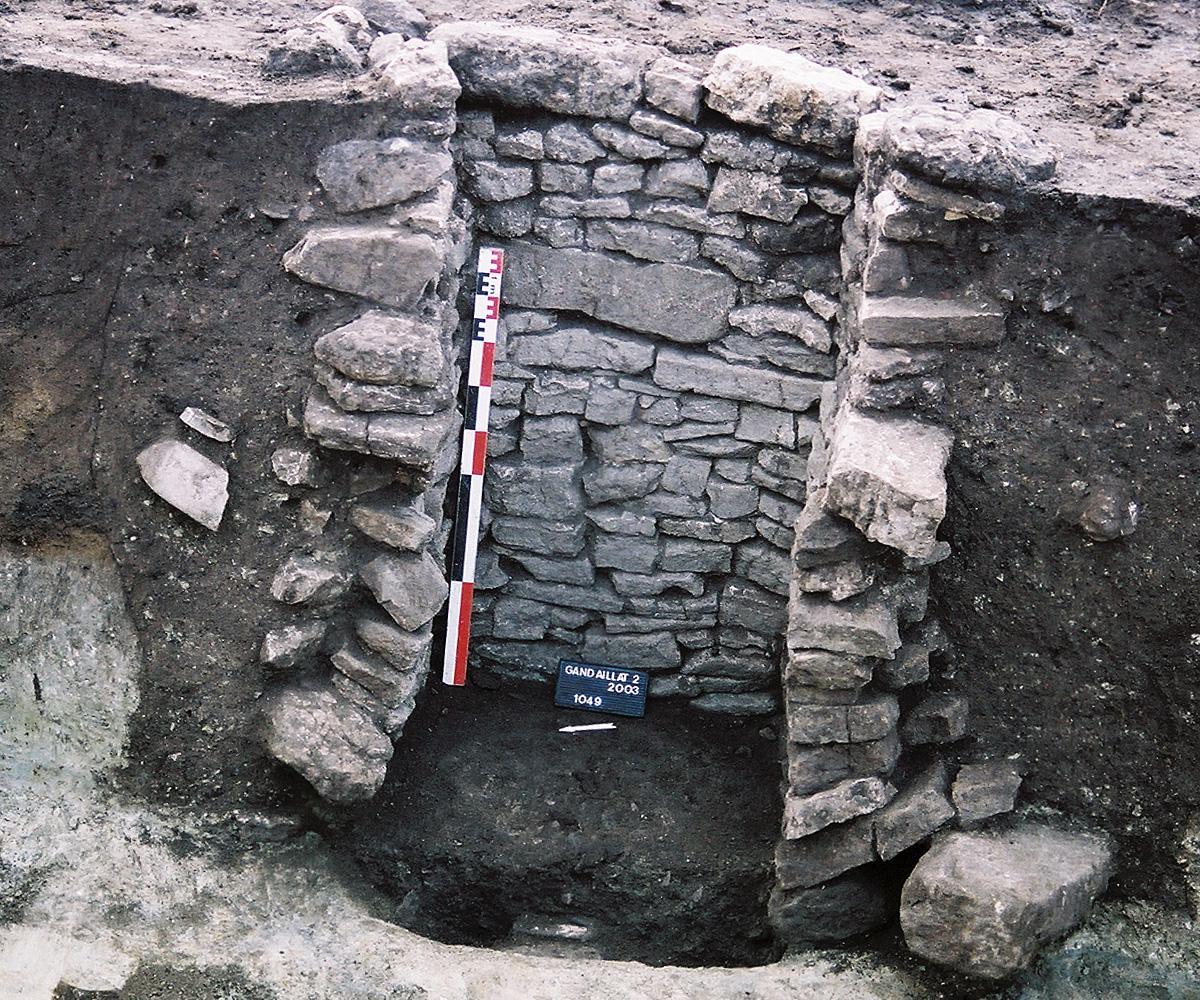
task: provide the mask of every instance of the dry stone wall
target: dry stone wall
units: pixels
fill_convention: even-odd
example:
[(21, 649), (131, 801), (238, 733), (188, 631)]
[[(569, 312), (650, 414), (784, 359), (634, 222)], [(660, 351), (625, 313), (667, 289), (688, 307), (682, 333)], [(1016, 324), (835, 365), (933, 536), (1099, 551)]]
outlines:
[(436, 29), (465, 88), (464, 103), (488, 101), (500, 106), (463, 109), (453, 145), (479, 237), (506, 248), (504, 336), (495, 370), (486, 502), (491, 517), (478, 582), (472, 647), (483, 664), (522, 678), (551, 675), (562, 656), (651, 670), (651, 695), (687, 695), (698, 708), (746, 715), (775, 712), (793, 522), (805, 501), (808, 446), (817, 427), (816, 402), (833, 375), (832, 336), (840, 278), (837, 247), (857, 175), (849, 156), (858, 113), (878, 102), (876, 91), (852, 78), (755, 45), (726, 50), (707, 73), (650, 50), (493, 25), (451, 25)]

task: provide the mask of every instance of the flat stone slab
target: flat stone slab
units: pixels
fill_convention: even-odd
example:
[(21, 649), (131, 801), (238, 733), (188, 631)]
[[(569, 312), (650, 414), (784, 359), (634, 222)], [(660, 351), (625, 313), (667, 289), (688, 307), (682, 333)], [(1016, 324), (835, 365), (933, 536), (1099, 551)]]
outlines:
[(791, 791), (785, 795), (783, 826), (783, 837), (790, 840), (806, 837), (832, 825), (846, 822), (856, 817), (874, 812), (887, 804), (896, 794), (896, 788), (879, 777), (856, 777), (842, 781), (830, 788), (805, 795), (798, 795)]
[(755, 403), (781, 410), (802, 412), (819, 400), (825, 380), (788, 375), (774, 370), (734, 364), (712, 355), (704, 355), (672, 348), (662, 348), (659, 352), (653, 376), (655, 384), (668, 389), (698, 392), (723, 398)]
[(391, 742), (364, 712), (328, 687), (290, 687), (276, 697), (266, 710), (266, 748), (273, 757), (290, 766), (309, 782), (323, 798), (335, 803), (348, 803), (371, 798), (382, 784), (393, 749)]
[(602, 39), (516, 25), (510, 22), (453, 22), (436, 27), (428, 37), (446, 44), (451, 65), (467, 96), (522, 108), (542, 108), (566, 114), (600, 118), (629, 118), (642, 94), (642, 71), (658, 54), (656, 50), (608, 38)]
[(331, 226), (311, 229), (283, 258), (284, 268), (306, 282), (356, 295), (366, 299), (401, 308), (411, 307), (417, 302), (427, 287), (441, 272), (444, 262), (444, 245), (425, 234), (415, 234), (385, 227)]
[(719, 338), (727, 331), (727, 316), (736, 299), (737, 283), (724, 273), (695, 266), (671, 263), (639, 263), (602, 252), (555, 248), (517, 241), (506, 248), (503, 294), (507, 304), (535, 308), (573, 310), (628, 329), (655, 334), (684, 344), (705, 343)]
[(983, 347), (997, 345), (1005, 336), (1006, 311), (996, 304), (973, 299), (939, 299), (924, 297), (887, 296), (865, 296), (859, 301), (857, 313), (862, 340), (869, 344), (885, 346), (902, 346), (940, 344)]
[(938, 839), (912, 872), (902, 891), (900, 919), (907, 946), (923, 958), (985, 980), (1005, 979), (1028, 965), (1042, 946), (1066, 933), (1083, 920), (1097, 896), (1106, 888), (1114, 860), (1108, 838), (1099, 835), (1065, 832), (1039, 825), (1026, 825), (1004, 833), (950, 833)]
[(228, 474), (226, 470), (183, 442), (167, 439), (155, 443), (140, 451), (136, 460), (143, 479), (153, 492), (177, 509), (210, 530), (215, 531), (219, 527), (228, 498)]
[(349, 140), (324, 149), (318, 158), (317, 177), (339, 212), (356, 212), (397, 203), (431, 190), (452, 165), (448, 151), (440, 146), (403, 138), (393, 138), (385, 140)]
[(393, 315), (372, 309), (358, 318), (318, 338), (314, 346), (315, 356), (350, 379), (381, 385), (400, 385), (425, 388), (434, 387), (446, 372), (447, 364), (440, 328), (415, 317)]
[(448, 585), (444, 576), (428, 553), (419, 555), (405, 554), (381, 554), (360, 570), (360, 576), (379, 604), (398, 625), (407, 630), (414, 631), (429, 622), (442, 608), (448, 595)]
[(801, 56), (764, 45), (746, 44), (725, 49), (716, 57), (704, 82), (707, 92), (705, 100), (710, 107), (736, 121), (764, 127), (772, 136), (790, 142), (810, 143), (834, 152), (844, 152), (852, 144), (860, 116), (879, 107), (881, 90), (839, 69), (819, 65)]

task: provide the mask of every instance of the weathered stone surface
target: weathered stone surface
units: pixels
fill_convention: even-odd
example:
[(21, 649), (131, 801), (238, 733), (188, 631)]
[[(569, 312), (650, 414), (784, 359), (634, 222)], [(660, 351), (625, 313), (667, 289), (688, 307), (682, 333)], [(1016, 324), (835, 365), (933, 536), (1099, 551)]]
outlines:
[(349, 6), (338, 4), (328, 8), (304, 24), (288, 31), (280, 42), (270, 48), (263, 66), (264, 73), (269, 76), (306, 76), (324, 73), (355, 74), (363, 69), (365, 54), (371, 44), (371, 31), (367, 20), (361, 12)]
[(495, 516), (489, 529), (492, 537), (501, 544), (537, 553), (576, 556), (583, 548), (585, 541), (584, 523), (582, 519), (568, 521), (548, 520), (537, 518)]
[(732, 544), (754, 536), (755, 530), (753, 526), (744, 521), (726, 522), (715, 520), (667, 517), (660, 520), (660, 526), (664, 534)]
[(914, 642), (905, 642), (896, 655), (894, 659), (881, 661), (875, 671), (876, 680), (886, 689), (895, 691), (914, 684), (923, 683), (930, 677), (929, 648), (922, 643)]
[(539, 371), (526, 391), (524, 398), (524, 408), (527, 413), (535, 415), (549, 415), (559, 413), (583, 415), (589, 395), (590, 383), (588, 377), (554, 371)]
[(877, 777), (850, 778), (826, 790), (802, 796), (789, 792), (785, 799), (783, 825), (783, 836), (787, 839), (795, 839), (808, 836), (831, 825), (845, 822), (854, 818), (880, 809), (894, 797), (896, 791), (893, 786)]
[(654, 50), (609, 39), (592, 38), (500, 22), (460, 22), (441, 25), (430, 33), (430, 39), (443, 41), (448, 46), (450, 63), (468, 96), (522, 108), (540, 108), (572, 115), (602, 118), (628, 118), (642, 94), (641, 73), (654, 56)]
[(633, 424), (625, 427), (599, 428), (595, 426), (589, 430), (589, 437), (594, 453), (601, 463), (607, 466), (646, 462), (666, 462), (672, 457), (671, 449), (664, 440), (661, 429), (645, 424)]
[(757, 130), (750, 131), (733, 128), (712, 128), (699, 157), (706, 163), (715, 163), (742, 170), (758, 170), (776, 174), (785, 172), (799, 183), (815, 176), (822, 162), (820, 156), (791, 144), (777, 142)]
[(703, 90), (701, 75), (697, 69), (684, 62), (665, 56), (655, 61), (646, 71), (644, 80), (646, 101), (655, 107), (690, 122), (695, 122), (699, 116)]
[(330, 687), (295, 687), (287, 689), (273, 699), (266, 711), (266, 746), (269, 753), (301, 774), (323, 798), (339, 804), (360, 801), (371, 798), (381, 785), (393, 750), (391, 742), (359, 708), (340, 697)]
[(549, 216), (568, 218), (629, 218), (632, 214), (632, 208), (628, 198), (624, 196), (581, 197), (553, 194), (542, 197), (539, 203), (540, 211)]
[(704, 233), (739, 238), (745, 235), (745, 227), (736, 214), (713, 215), (700, 206), (675, 202), (655, 200), (646, 205), (635, 206), (633, 213), (635, 218)]
[(794, 337), (815, 351), (827, 352), (831, 349), (832, 339), (828, 324), (802, 307), (791, 307), (772, 304), (756, 304), (737, 307), (730, 311), (729, 318), (730, 324), (754, 336), (776, 332)]
[[(345, 377), (330, 365), (318, 360), (314, 364), (314, 376), (329, 398), (343, 411), (368, 414), (379, 413), (417, 414), (427, 416), (438, 414), (438, 422), (444, 421), (455, 398), (453, 377), (458, 373), (447, 370), (446, 376), (429, 388), (400, 385), (382, 385), (359, 381)], [(446, 355), (439, 350), (444, 364)]]
[(372, 27), (386, 34), (399, 34), (407, 38), (423, 37), (429, 28), (429, 21), (418, 8), (407, 0), (355, 0), (351, 5), (363, 13)]
[[(758, 584), (766, 589), (782, 596), (786, 596), (789, 588), (791, 564), (786, 553), (764, 541), (752, 541), (738, 547), (735, 559), (735, 573)], [(747, 513), (757, 507), (757, 490), (749, 499), (753, 501)], [(731, 489), (745, 489), (745, 487), (727, 487)], [(720, 516), (720, 511), (713, 510)]]
[(1009, 117), (993, 111), (977, 109), (966, 113), (943, 107), (912, 105), (865, 117), (854, 152), (860, 165), (870, 156), (880, 156), (906, 166), (934, 182), (963, 188), (989, 188), (1002, 191), (1018, 190), (1053, 176), (1057, 162), (1049, 148), (1039, 145), (1021, 125)]
[(619, 194), (639, 190), (642, 185), (646, 169), (640, 164), (606, 164), (596, 168), (592, 177), (593, 188), (596, 194), (601, 195)]
[(685, 343), (703, 343), (720, 337), (726, 330), (725, 318), (736, 299), (736, 283), (727, 275), (695, 266), (665, 263), (637, 264), (608, 254), (572, 249), (558, 250), (526, 243), (513, 243), (506, 250), (504, 300), (513, 305), (579, 311), (608, 322)]
[(858, 689), (872, 679), (872, 660), (866, 657), (798, 647), (794, 649), (790, 642), (784, 668), (784, 677), (786, 686), (811, 687), (826, 689)]
[(608, 635), (598, 630), (590, 630), (585, 637), (582, 656), (590, 662), (618, 666), (626, 666), (653, 672), (678, 669), (682, 658), (672, 633), (663, 631), (643, 634)]
[(584, 166), (550, 161), (538, 164), (538, 184), (542, 191), (578, 194), (585, 194), (588, 190), (590, 179), (588, 169)]
[(650, 168), (646, 178), (646, 193), (656, 197), (679, 198), (692, 198), (704, 196), (709, 190), (710, 184), (708, 173), (703, 164), (694, 158), (660, 163)]
[(398, 668), (382, 657), (362, 648), (357, 642), (349, 641), (331, 654), (330, 659), (336, 670), (360, 684), (390, 709), (405, 705), (411, 709), (424, 680), (420, 672), (413, 670), (411, 665), (406, 669)]
[(583, 474), (583, 488), (589, 500), (594, 503), (625, 500), (646, 496), (657, 488), (664, 474), (663, 466), (659, 464), (626, 463), (620, 466), (602, 466)]
[(271, 458), (272, 470), (277, 479), (289, 486), (319, 486), (322, 480), (318, 456), (311, 449), (286, 446), (274, 450)]
[(840, 942), (885, 925), (893, 915), (883, 881), (876, 872), (868, 870), (853, 871), (820, 885), (791, 891), (779, 889), (772, 891), (768, 906), (768, 913), (778, 941), (794, 945), (816, 945)]
[(864, 560), (856, 559), (839, 562), (828, 563), (815, 567), (803, 569), (797, 568), (792, 577), (797, 589), (806, 593), (825, 594), (832, 601), (841, 601), (865, 592), (876, 582), (876, 567)]
[(478, 228), (502, 238), (509, 239), (527, 235), (532, 230), (534, 222), (534, 207), (532, 199), (526, 198), (508, 201), (483, 204), (476, 218)]
[(917, 744), (946, 743), (956, 741), (966, 735), (968, 712), (968, 700), (959, 695), (948, 693), (931, 693), (906, 713), (902, 727), (902, 734), (906, 743)]
[(964, 193), (936, 186), (898, 170), (891, 170), (886, 177), (886, 185), (903, 197), (939, 211), (945, 219), (953, 221), (963, 217), (990, 222), (998, 221), (1005, 213), (1005, 206), (997, 202), (980, 199)]
[(498, 156), (532, 160), (541, 160), (544, 154), (544, 137), (540, 131), (531, 128), (504, 132), (495, 138), (495, 149)]
[(507, 165), (485, 160), (466, 161), (462, 167), (465, 188), (472, 194), (485, 201), (502, 202), (528, 195), (534, 190), (534, 168), (527, 164), (515, 164)]
[[(740, 625), (753, 630), (769, 633), (781, 632), (787, 621), (786, 603), (778, 596), (754, 584), (731, 579), (722, 590), (718, 615), (721, 625)], [(747, 526), (752, 534), (754, 528)], [(707, 537), (701, 534), (692, 537)], [(665, 531), (667, 522), (663, 521)]]
[(952, 833), (938, 839), (917, 865), (902, 891), (900, 919), (907, 946), (920, 957), (982, 979), (997, 980), (1009, 977), (1028, 965), (1041, 947), (1068, 932), (1086, 917), (1095, 898), (1105, 890), (1112, 867), (1112, 852), (1106, 836), (1064, 832), (1031, 823), (1003, 833)]
[(948, 798), (949, 768), (944, 761), (935, 761), (912, 779), (893, 800), (874, 817), (876, 848), (881, 860), (889, 860), (929, 837), (953, 818), (955, 811)]
[(812, 836), (797, 840), (779, 840), (775, 850), (775, 864), (776, 886), (785, 890), (811, 887), (827, 881), (850, 870), (876, 860), (873, 842), (873, 824), (871, 816), (863, 816), (845, 823), (830, 826)]
[(873, 592), (836, 603), (806, 594), (793, 587), (789, 602), (788, 645), (795, 649), (821, 649), (858, 656), (890, 658), (900, 644), (896, 609)]
[(401, 34), (385, 34), (375, 40), (369, 51), (370, 72), (375, 81), (376, 92), (396, 110), (419, 114), (427, 114), (452, 111), (463, 89), (449, 64), (447, 48), (443, 42), (403, 38)]
[(788, 185), (780, 176), (754, 171), (744, 171), (722, 166), (718, 171), (707, 204), (708, 211), (716, 213), (738, 212), (782, 222), (790, 222), (808, 201), (807, 193), (803, 186)]
[(742, 680), (751, 680), (764, 684), (771, 682), (776, 676), (776, 669), (771, 659), (748, 652), (718, 652), (710, 650), (704, 650), (690, 656), (683, 668), (683, 674), (707, 677), (718, 677)]
[(283, 258), (284, 267), (304, 281), (401, 308), (412, 307), (442, 270), (444, 263), (444, 246), (429, 236), (385, 227), (336, 226), (312, 228)]
[(143, 479), (152, 491), (169, 504), (210, 530), (217, 531), (228, 499), (228, 473), (224, 468), (182, 442), (165, 438), (145, 448), (135, 458)]
[(503, 459), (491, 464), (487, 481), (489, 504), (498, 513), (527, 517), (558, 518), (583, 511), (583, 501), (577, 465), (535, 466)]
[(617, 331), (594, 327), (577, 326), (544, 333), (509, 337), (508, 355), (511, 362), (530, 367), (544, 367), (559, 370), (586, 370), (600, 369), (630, 373), (637, 373), (650, 368), (654, 357), (654, 346), (637, 337)]
[(698, 254), (699, 242), (696, 236), (674, 228), (637, 221), (597, 220), (589, 223), (587, 227), (588, 245), (593, 249), (618, 250), (640, 259), (661, 262), (682, 262), (694, 259)]
[(946, 512), (946, 482), (944, 472), (953, 440), (948, 430), (903, 418), (868, 415), (844, 406), (836, 419), (830, 440), (825, 507), (852, 522), (870, 539), (896, 549), (915, 559), (931, 555), (937, 543), (936, 532)]
[(684, 124), (677, 119), (661, 113), (640, 109), (630, 116), (629, 124), (633, 130), (671, 145), (695, 149), (703, 145), (704, 139), (703, 133)]
[(340, 559), (327, 555), (312, 556), (301, 554), (292, 554), (281, 566), (271, 584), (271, 595), (278, 601), (289, 604), (313, 604), (318, 605), (332, 603), (344, 595), (350, 587), (350, 576)]
[(861, 535), (852, 524), (829, 513), (825, 505), (825, 492), (821, 490), (814, 492), (809, 496), (801, 513), (794, 523), (795, 539), (793, 550), (793, 558), (798, 568), (802, 569), (838, 562), (857, 557), (861, 553), (863, 546)]
[(1013, 810), (1023, 778), (1023, 765), (1019, 759), (1009, 758), (962, 766), (955, 777), (951, 792), (953, 804), (957, 812), (959, 826), (965, 828), (975, 826), (990, 818)]
[(758, 253), (743, 242), (719, 236), (706, 236), (701, 240), (700, 249), (701, 255), (720, 265), (736, 277), (757, 284), (763, 283), (770, 271), (773, 263), (770, 258)]
[(414, 506), (395, 502), (373, 501), (360, 503), (352, 507), (349, 516), (350, 523), (369, 537), (402, 551), (418, 551), (427, 545), (436, 531), (437, 525), (433, 518)]
[(862, 339), (870, 344), (888, 346), (943, 344), (974, 346), (993, 346), (1003, 340), (1005, 332), (1006, 311), (998, 305), (972, 299), (941, 299), (924, 297), (864, 296), (859, 304), (857, 313)]
[(231, 443), (237, 434), (230, 425), (201, 409), (189, 406), (182, 411), (179, 416), (180, 421), (193, 430), (211, 439), (224, 443)]
[(673, 390), (702, 391), (709, 395), (761, 404), (778, 409), (804, 411), (819, 398), (824, 381), (784, 374), (766, 369), (730, 364), (716, 357), (700, 355), (672, 348), (662, 348), (659, 352), (653, 375), (655, 384)]
[(864, 744), (836, 744), (804, 745), (789, 743), (787, 747), (787, 784), (792, 794), (803, 796), (829, 787), (834, 783), (854, 777), (887, 776), (891, 774), (899, 759), (901, 747), (899, 737), (893, 733), (883, 739)]
[(876, 694), (850, 705), (804, 704), (793, 699), (793, 692), (789, 691), (786, 703), (789, 741), (808, 745), (826, 743), (856, 743), (871, 742), (883, 738), (893, 730), (899, 717), (899, 707), (894, 696)]
[(432, 631), (428, 626), (415, 632), (397, 627), (390, 618), (380, 614), (364, 613), (356, 618), (354, 625), (355, 634), (364, 647), (377, 653), (399, 670), (421, 672), (429, 657), (433, 640)]
[(544, 148), (546, 157), (551, 160), (572, 163), (587, 163), (605, 156), (605, 150), (582, 125), (572, 122), (562, 122), (551, 127), (546, 133), (544, 139)]
[(409, 467), (426, 472), (432, 471), (442, 457), (445, 444), (456, 423), (456, 415), (450, 410), (426, 417), (388, 413), (371, 415), (368, 425), (368, 449), (370, 454), (394, 460)]
[(419, 387), (433, 387), (445, 374), (447, 365), (440, 329), (433, 324), (408, 316), (396, 316), (373, 309), (355, 320), (319, 338), (313, 347), (316, 357), (350, 378), (364, 382), (388, 385), (395, 384)]
[(689, 702), (689, 707), (695, 710), (715, 714), (742, 716), (762, 716), (775, 714), (779, 708), (778, 698), (773, 691), (754, 691), (739, 693), (714, 692), (700, 695)]
[(836, 152), (846, 151), (852, 143), (860, 116), (878, 107), (881, 91), (840, 70), (821, 66), (798, 55), (762, 45), (748, 44), (724, 49), (715, 59), (705, 81), (707, 105), (737, 121), (762, 126), (778, 139), (814, 144)]
[(601, 144), (619, 156), (633, 160), (652, 160), (684, 155), (681, 151), (655, 139), (610, 122), (602, 122), (593, 126), (592, 134)]
[(449, 153), (443, 146), (401, 138), (383, 140), (349, 140), (324, 149), (318, 158), (317, 177), (339, 212), (356, 212), (401, 202), (432, 189), (452, 165)]
[(359, 575), (380, 605), (399, 626), (411, 631), (416, 630), (431, 620), (441, 609), (448, 595), (448, 586), (445, 578), (430, 555), (426, 553), (421, 555), (409, 554), (386, 554), (378, 556), (360, 570)]
[(280, 669), (289, 668), (314, 654), (320, 646), (327, 629), (326, 622), (315, 621), (298, 625), (285, 625), (266, 634), (260, 647), (259, 658), (261, 662), (269, 666)]

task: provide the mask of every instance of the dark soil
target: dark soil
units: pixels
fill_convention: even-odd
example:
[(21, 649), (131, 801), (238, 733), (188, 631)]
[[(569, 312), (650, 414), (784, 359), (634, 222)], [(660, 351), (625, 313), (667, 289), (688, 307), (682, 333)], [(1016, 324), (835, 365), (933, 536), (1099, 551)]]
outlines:
[[(753, 964), (776, 957), (764, 915), (780, 818), (775, 726), (703, 715), (673, 702), (652, 702), (644, 719), (627, 719), (556, 708), (546, 686), (506, 684), (501, 690), (431, 688), (400, 742), (385, 785), (375, 800), (341, 819), (331, 838), (351, 851), (367, 877), (397, 902), (393, 919), (418, 932), (453, 943), (498, 944), (535, 942), (532, 925), (576, 924), (589, 928), (585, 946), (607, 958), (678, 964)], [(565, 734), (559, 727), (614, 720), (617, 730)]]

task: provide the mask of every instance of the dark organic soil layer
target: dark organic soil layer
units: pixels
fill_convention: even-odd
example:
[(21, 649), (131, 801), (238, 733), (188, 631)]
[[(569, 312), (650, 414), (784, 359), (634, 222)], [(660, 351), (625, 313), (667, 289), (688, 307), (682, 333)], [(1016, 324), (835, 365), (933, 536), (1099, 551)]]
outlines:
[[(764, 910), (780, 819), (775, 729), (761, 721), (706, 716), (672, 702), (652, 702), (644, 719), (628, 719), (556, 708), (545, 685), (507, 685), (500, 690), (431, 688), (397, 748), (386, 784), (375, 800), (341, 820), (334, 841), (348, 846), (370, 880), (398, 902), (393, 919), (419, 932), (456, 944), (533, 943), (529, 925), (580, 924), (591, 931), (584, 945), (605, 957), (677, 964), (752, 964), (774, 957)], [(614, 720), (617, 730), (566, 734), (559, 727)]]

